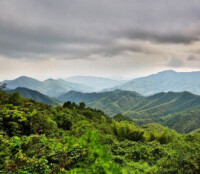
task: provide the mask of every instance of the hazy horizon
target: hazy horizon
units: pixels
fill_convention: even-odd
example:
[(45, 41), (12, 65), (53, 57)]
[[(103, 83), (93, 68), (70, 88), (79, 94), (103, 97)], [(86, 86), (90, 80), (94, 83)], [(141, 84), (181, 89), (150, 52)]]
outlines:
[(13, 80), (23, 76), (33, 78), (37, 80), (42, 81), (49, 79), (61, 79), (66, 80), (67, 78), (74, 77), (90, 77), (101, 78), (105, 78), (118, 81), (126, 81), (133, 80), (139, 78), (144, 77), (155, 74), (166, 71), (174, 71), (178, 73), (187, 72), (200, 72), (200, 70), (198, 71), (178, 71), (171, 69), (166, 69), (168, 70), (158, 71), (154, 73), (147, 74), (142, 76), (134, 77), (135, 76), (131, 77), (113, 76), (100, 76), (84, 75), (79, 75), (69, 76), (57, 78), (50, 77), (44, 78), (38, 78), (33, 76), (23, 75), (17, 76), (13, 78), (7, 79), (0, 79), (0, 82), (6, 80)]

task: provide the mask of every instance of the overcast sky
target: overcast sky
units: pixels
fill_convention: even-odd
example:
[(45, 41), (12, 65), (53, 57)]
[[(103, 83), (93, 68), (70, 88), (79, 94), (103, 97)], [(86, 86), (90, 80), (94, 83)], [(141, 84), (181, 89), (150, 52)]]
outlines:
[(21, 75), (25, 75), (40, 79), (51, 78), (62, 78), (75, 75), (89, 75), (110, 77), (115, 76), (127, 77), (132, 78), (149, 74), (168, 69), (172, 69), (178, 71), (195, 71), (200, 70), (200, 0), (93, 0), (0, 0), (0, 80), (16, 78)]

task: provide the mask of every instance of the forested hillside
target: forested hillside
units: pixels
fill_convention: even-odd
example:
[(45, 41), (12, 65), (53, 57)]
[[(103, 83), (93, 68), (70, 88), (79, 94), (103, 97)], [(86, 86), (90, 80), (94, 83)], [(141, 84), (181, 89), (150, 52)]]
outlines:
[(114, 91), (105, 92), (97, 93), (83, 93), (75, 91), (70, 91), (67, 93), (56, 98), (62, 102), (69, 101), (76, 102), (74, 103), (84, 102), (90, 107), (104, 110), (105, 113), (111, 116), (112, 116), (118, 113), (122, 113), (133, 108), (133, 106), (137, 104), (138, 102), (143, 101), (144, 97), (139, 94), (135, 92), (129, 91), (116, 90)]
[[(183, 92), (175, 93), (177, 92), (158, 93), (151, 96), (145, 97), (135, 92), (131, 91), (116, 90), (114, 91), (98, 93), (84, 93), (73, 91), (71, 91), (57, 98), (59, 100), (62, 102), (66, 101), (70, 101), (78, 103), (81, 102), (85, 102), (87, 106), (94, 108), (103, 110), (107, 114), (110, 116), (113, 116), (119, 113), (123, 114), (125, 116), (135, 120), (139, 124), (145, 124), (151, 122), (157, 122), (163, 125), (168, 126), (182, 133), (192, 131), (200, 126), (200, 116), (197, 114), (186, 114), (190, 110), (195, 110), (194, 113), (199, 113), (200, 109), (200, 96), (187, 92)], [(189, 118), (193, 117), (193, 119)]]
[(181, 133), (187, 133), (195, 130), (199, 128), (200, 128), (200, 108), (196, 108), (198, 109), (191, 109), (187, 111), (183, 112), (181, 112), (171, 115), (173, 114), (170, 114), (162, 118), (159, 122), (171, 128), (176, 130)]
[(54, 107), (20, 97), (18, 93), (9, 94), (4, 91), (0, 91), (0, 171), (3, 173), (38, 173), (42, 174), (55, 173), (93, 173), (97, 174), (108, 173), (122, 174), (151, 173), (158, 173), (162, 174), (175, 173), (200, 173), (200, 168), (199, 160), (200, 136), (198, 132), (188, 135), (181, 135), (176, 132), (158, 125), (150, 125), (142, 128), (134, 125), (132, 121), (125, 119), (121, 116), (121, 120), (115, 120), (105, 115), (102, 111), (86, 108), (84, 103), (77, 104), (69, 102), (65, 102), (63, 106)]
[(32, 99), (34, 100), (45, 104), (54, 105), (58, 105), (61, 103), (56, 100), (57, 99), (52, 98), (40, 93), (40, 92), (26, 88), (18, 87), (18, 88), (11, 90), (7, 90), (8, 94), (9, 93), (19, 92), (21, 96), (24, 96), (22, 97)]

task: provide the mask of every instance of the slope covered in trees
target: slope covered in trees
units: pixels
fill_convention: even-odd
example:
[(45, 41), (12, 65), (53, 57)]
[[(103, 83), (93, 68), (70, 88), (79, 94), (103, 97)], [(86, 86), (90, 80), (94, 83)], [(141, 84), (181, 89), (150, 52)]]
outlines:
[(163, 93), (165, 92), (155, 94), (151, 96), (145, 97), (135, 92), (131, 91), (115, 90), (115, 91), (96, 93), (84, 93), (73, 91), (67, 93), (56, 98), (61, 102), (70, 101), (77, 103), (84, 102), (90, 107), (104, 110), (108, 115), (112, 116), (118, 113), (122, 113), (129, 117), (136, 118), (152, 118), (164, 116), (169, 114), (187, 110), (189, 109), (196, 108), (200, 107), (200, 96), (192, 94), (188, 92), (182, 92), (178, 93), (172, 92)]
[(67, 93), (56, 98), (62, 102), (69, 101), (76, 102), (74, 103), (84, 102), (90, 107), (99, 109), (104, 110), (105, 113), (111, 116), (112, 116), (118, 113), (122, 113), (128, 110), (132, 109), (133, 106), (144, 99), (144, 97), (139, 94), (135, 92), (125, 91), (119, 90), (117, 90), (113, 91), (97, 93), (85, 93), (73, 91), (70, 91)]
[(159, 122), (171, 128), (176, 130), (181, 133), (188, 133), (197, 129), (200, 128), (200, 108), (196, 109), (191, 109), (187, 111), (184, 112), (180, 112), (172, 115), (173, 114), (170, 114), (162, 118)]
[(52, 105), (58, 105), (61, 103), (56, 100), (57, 99), (52, 98), (40, 93), (40, 92), (26, 88), (18, 87), (18, 88), (11, 90), (7, 90), (8, 94), (9, 93), (19, 92), (21, 96), (23, 96), (25, 98), (29, 98), (42, 103)]
[(172, 173), (200, 173), (200, 168), (199, 160), (200, 136), (198, 132), (191, 134), (183, 135), (158, 125), (150, 125), (142, 128), (137, 126), (131, 121), (119, 116), (120, 120), (115, 120), (105, 115), (102, 111), (88, 108), (82, 103), (78, 104), (67, 102), (62, 106), (54, 107), (20, 97), (18, 93), (9, 94), (4, 91), (0, 91), (0, 171), (3, 173), (37, 173), (41, 174), (56, 173), (93, 173), (97, 174), (108, 173), (122, 174), (155, 173), (165, 174)]
[[(57, 98), (59, 100), (63, 102), (68, 100), (77, 103), (81, 102), (85, 102), (87, 106), (94, 108), (103, 110), (107, 114), (110, 116), (113, 116), (119, 113), (121, 113), (125, 116), (135, 120), (138, 124), (145, 124), (151, 122), (157, 122), (174, 129), (182, 133), (191, 131), (195, 129), (200, 126), (200, 118), (199, 114), (200, 108), (200, 96), (192, 94), (188, 92), (182, 92), (178, 93), (174, 92), (161, 93), (155, 94), (151, 96), (145, 97), (135, 92), (131, 91), (116, 90), (114, 91), (98, 93), (84, 93), (73, 91), (71, 91)], [(194, 114), (187, 114), (187, 111), (195, 109)], [(181, 127), (183, 128), (180, 129), (181, 125), (186, 125)]]

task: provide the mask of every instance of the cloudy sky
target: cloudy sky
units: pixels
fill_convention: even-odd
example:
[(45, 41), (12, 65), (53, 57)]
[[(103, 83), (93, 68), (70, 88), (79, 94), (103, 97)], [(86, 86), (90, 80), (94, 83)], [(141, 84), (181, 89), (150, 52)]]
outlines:
[(90, 75), (110, 77), (117, 76), (132, 78), (149, 74), (168, 69), (173, 69), (179, 71), (195, 71), (200, 70), (200, 5), (199, 0), (111, 0), (17, 0), (0, 0), (0, 80), (16, 78), (21, 75), (25, 75), (41, 79), (50, 78), (61, 78), (76, 75)]

